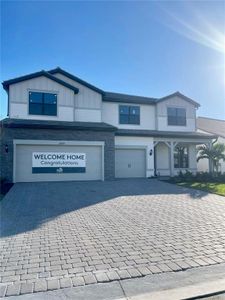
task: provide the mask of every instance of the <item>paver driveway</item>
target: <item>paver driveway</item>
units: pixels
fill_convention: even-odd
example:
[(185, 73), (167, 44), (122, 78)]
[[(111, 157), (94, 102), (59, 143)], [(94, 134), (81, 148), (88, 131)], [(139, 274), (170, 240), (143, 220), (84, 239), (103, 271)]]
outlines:
[(26, 183), (15, 184), (1, 204), (1, 268), (1, 293), (8, 295), (46, 290), (141, 276), (154, 273), (183, 270), (188, 268), (208, 265), (225, 262), (225, 198), (223, 197), (181, 187), (151, 179), (134, 179), (102, 182)]

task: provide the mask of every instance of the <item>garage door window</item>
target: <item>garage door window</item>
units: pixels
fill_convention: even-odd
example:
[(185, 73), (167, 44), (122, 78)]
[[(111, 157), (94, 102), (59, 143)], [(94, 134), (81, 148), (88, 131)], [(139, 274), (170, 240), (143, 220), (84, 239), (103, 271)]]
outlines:
[(56, 116), (57, 114), (57, 95), (55, 94), (48, 93), (34, 92), (30, 92), (29, 95), (29, 114), (36, 115), (43, 115)]

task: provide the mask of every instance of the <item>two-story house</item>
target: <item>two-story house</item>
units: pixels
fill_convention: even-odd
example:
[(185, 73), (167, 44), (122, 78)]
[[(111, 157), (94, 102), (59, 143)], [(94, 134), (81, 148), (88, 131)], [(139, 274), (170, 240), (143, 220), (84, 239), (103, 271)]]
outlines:
[(196, 109), (200, 107), (198, 103), (178, 92), (159, 99), (106, 92), (59, 68), (47, 71), (42, 71), (2, 82), (3, 86), (8, 94), (8, 118), (1, 121), (1, 176), (12, 182), (53, 181), (82, 180), (111, 180), (115, 178), (162, 176), (173, 176), (181, 170), (189, 170), (193, 172), (197, 171), (196, 156), (196, 144), (211, 143), (215, 136), (207, 134), (196, 132)]

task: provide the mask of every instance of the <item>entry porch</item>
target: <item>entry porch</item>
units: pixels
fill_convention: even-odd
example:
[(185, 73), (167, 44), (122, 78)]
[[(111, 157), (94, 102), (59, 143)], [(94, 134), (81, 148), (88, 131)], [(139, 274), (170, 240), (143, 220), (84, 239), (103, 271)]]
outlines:
[(154, 146), (154, 171), (156, 176), (176, 176), (180, 171), (185, 172), (186, 170), (196, 174), (197, 170), (197, 146), (202, 144), (206, 144), (210, 146), (212, 145), (212, 139), (193, 139), (177, 138), (171, 139), (165, 138), (155, 137), (153, 142)]

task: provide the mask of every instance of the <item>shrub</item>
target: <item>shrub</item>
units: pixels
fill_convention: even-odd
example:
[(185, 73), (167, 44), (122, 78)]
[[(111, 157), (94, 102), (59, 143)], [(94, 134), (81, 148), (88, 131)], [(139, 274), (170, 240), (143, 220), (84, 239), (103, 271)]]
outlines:
[(171, 181), (176, 182), (181, 182), (185, 181), (189, 182), (193, 181), (202, 182), (218, 182), (225, 183), (225, 173), (217, 173), (211, 174), (207, 172), (198, 172), (195, 174), (187, 170), (184, 171), (186, 172), (179, 171), (178, 175), (173, 177), (171, 180)]

